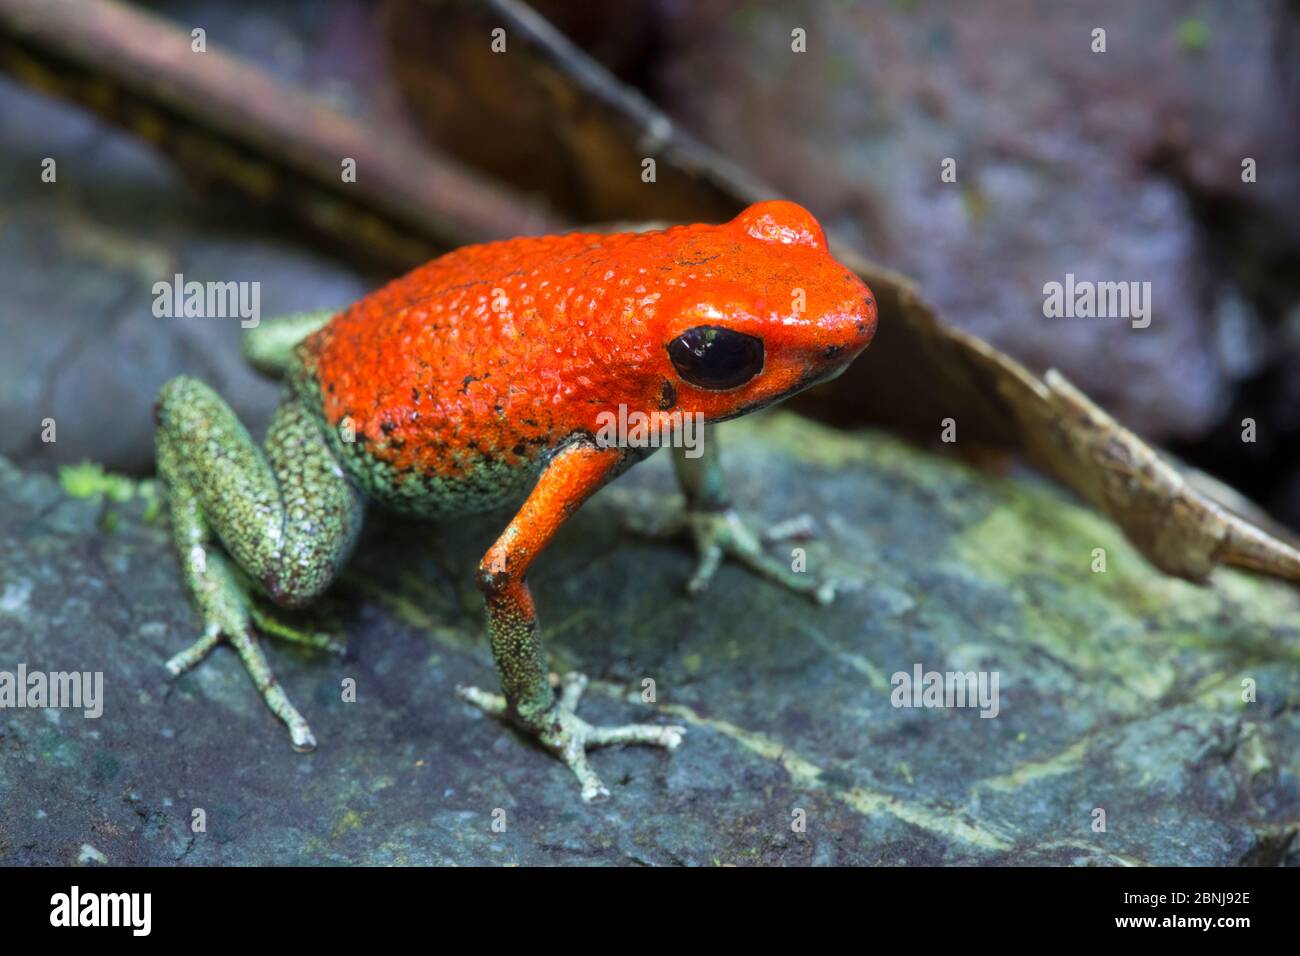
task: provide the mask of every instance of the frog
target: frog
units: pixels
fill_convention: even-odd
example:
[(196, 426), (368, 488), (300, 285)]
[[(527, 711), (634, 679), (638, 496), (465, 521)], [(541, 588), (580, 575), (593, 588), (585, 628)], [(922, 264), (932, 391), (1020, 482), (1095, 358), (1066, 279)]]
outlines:
[(698, 443), (671, 447), (684, 507), (657, 525), (656, 533), (692, 539), (698, 555), (687, 592), (702, 594), (728, 559), (814, 603), (830, 603), (844, 582), (810, 575), (768, 552), (797, 521), (763, 525), (740, 516), (727, 490), (717, 440), (718, 424), (768, 407), (843, 372), (873, 339), (877, 324), (876, 299), (860, 277), (833, 258), (820, 222), (796, 202), (755, 202), (726, 223), (682, 225), (653, 231), (529, 236), (465, 246), (434, 259), (344, 308), (266, 319), (243, 335), (243, 354), (256, 370), (282, 383), (282, 394), (260, 446), (217, 392), (195, 376), (179, 375), (163, 385), (155, 405), (155, 455), (183, 580), (202, 624), (199, 638), (165, 663), (173, 677), (192, 669), (223, 641), (231, 644), (271, 712), (286, 725), (295, 751), (315, 749), (314, 733), (272, 672), (258, 637), (281, 637), (325, 649), (339, 649), (339, 638), (287, 625), (274, 608), (301, 609), (315, 602), (337, 578), (355, 547), (366, 510), (376, 508), (435, 522), (512, 508), (513, 516), (474, 569), (500, 691), (458, 685), (459, 698), (531, 736), (572, 771), (587, 802), (609, 796), (587, 753), (601, 746), (636, 744), (673, 749), (683, 742), (684, 727), (648, 722), (606, 726), (589, 723), (577, 713), (588, 680), (582, 673), (551, 674), (526, 573), (563, 526), (594, 493), (657, 449), (608, 435), (609, 416), (621, 409), (662, 425), (668, 415), (701, 423)]

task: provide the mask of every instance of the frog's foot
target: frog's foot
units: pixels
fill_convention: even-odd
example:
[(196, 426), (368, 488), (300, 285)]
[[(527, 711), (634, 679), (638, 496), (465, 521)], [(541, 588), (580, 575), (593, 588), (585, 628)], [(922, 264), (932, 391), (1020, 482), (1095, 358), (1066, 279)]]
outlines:
[[(316, 741), (306, 721), (293, 705), (275, 678), (255, 637), (253, 622), (273, 622), (273, 618), (256, 608), (245, 587), (219, 553), (206, 553), (202, 573), (194, 576), (196, 602), (204, 621), (203, 635), (194, 644), (172, 657), (166, 664), (167, 670), (176, 677), (200, 663), (223, 638), (227, 639), (238, 653), (246, 669), (271, 711), (288, 726), (293, 748), (301, 753), (315, 749)], [(276, 621), (267, 631), (293, 639), (298, 638), (314, 646), (328, 646), (330, 639), (322, 635), (303, 634)]]
[(688, 537), (694, 541), (699, 557), (696, 568), (687, 585), (688, 594), (699, 595), (707, 589), (724, 557), (735, 559), (756, 573), (820, 604), (830, 604), (839, 593), (849, 588), (850, 582), (833, 579), (821, 579), (800, 571), (766, 553), (764, 545), (781, 542), (808, 540), (817, 537), (815, 521), (807, 514), (770, 525), (759, 532), (750, 527), (732, 507), (719, 510), (687, 510), (666, 521), (648, 525), (633, 519), (626, 526), (635, 533), (655, 538), (675, 538)]
[(680, 744), (686, 731), (684, 727), (643, 723), (606, 727), (589, 724), (576, 715), (577, 706), (587, 685), (587, 679), (583, 674), (569, 673), (562, 680), (559, 694), (550, 708), (534, 718), (526, 719), (511, 709), (503, 696), (472, 687), (458, 687), (457, 692), (462, 698), (490, 714), (507, 719), (535, 737), (549, 750), (561, 758), (578, 778), (584, 802), (607, 798), (610, 793), (589, 765), (586, 752), (588, 748), (618, 744), (644, 744), (661, 746), (671, 750)]

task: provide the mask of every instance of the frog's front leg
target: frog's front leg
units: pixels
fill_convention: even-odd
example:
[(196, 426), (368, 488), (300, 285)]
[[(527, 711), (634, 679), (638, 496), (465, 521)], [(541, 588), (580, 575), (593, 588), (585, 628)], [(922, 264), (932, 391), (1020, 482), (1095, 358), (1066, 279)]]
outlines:
[(757, 573), (821, 604), (831, 603), (844, 582), (819, 578), (794, 570), (784, 562), (766, 554), (764, 544), (811, 537), (815, 531), (812, 519), (806, 514), (771, 525), (760, 531), (753, 529), (736, 511), (726, 490), (716, 425), (705, 426), (696, 457), (687, 457), (685, 447), (673, 447), (673, 463), (686, 503), (684, 511), (675, 517), (649, 525), (633, 522), (632, 530), (657, 537), (688, 536), (694, 541), (699, 555), (697, 566), (687, 585), (688, 592), (695, 595), (707, 589), (724, 557), (731, 557)]
[(519, 512), (482, 559), (476, 579), (485, 598), (492, 651), (504, 697), (469, 686), (457, 689), (461, 696), (488, 712), (511, 720), (564, 760), (579, 779), (585, 801), (609, 794), (587, 761), (586, 750), (591, 747), (625, 743), (655, 744), (672, 749), (680, 743), (685, 728), (645, 724), (604, 727), (590, 725), (575, 714), (586, 681), (581, 675), (568, 674), (558, 699), (551, 688), (532, 597), (526, 582), (527, 569), (563, 524), (607, 479), (622, 456), (618, 450), (578, 442), (559, 452), (547, 467)]
[(271, 710), (288, 725), (295, 749), (310, 750), (316, 745), (310, 728), (277, 683), (256, 640), (253, 626), (317, 646), (329, 646), (324, 636), (297, 633), (275, 623), (255, 605), (249, 591), (249, 578), (278, 605), (296, 607), (306, 604), (323, 591), (341, 567), (360, 528), (362, 501), (331, 453), (321, 427), (301, 401), (290, 397), (279, 406), (269, 427), (264, 455), (227, 405), (212, 389), (197, 380), (182, 375), (163, 386), (156, 409), (158, 471), (166, 492), (175, 543), (186, 582), (204, 623), (201, 638), (166, 664), (174, 676), (199, 663), (223, 636), (230, 641)]

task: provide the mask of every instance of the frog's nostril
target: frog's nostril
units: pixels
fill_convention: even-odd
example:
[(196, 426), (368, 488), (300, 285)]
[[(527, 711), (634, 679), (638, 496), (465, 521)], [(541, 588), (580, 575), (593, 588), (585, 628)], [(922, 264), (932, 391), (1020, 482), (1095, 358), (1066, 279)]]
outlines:
[(856, 340), (858, 345), (864, 346), (869, 343), (874, 336), (877, 324), (875, 303), (873, 297), (869, 296), (864, 299), (865, 313), (856, 323)]

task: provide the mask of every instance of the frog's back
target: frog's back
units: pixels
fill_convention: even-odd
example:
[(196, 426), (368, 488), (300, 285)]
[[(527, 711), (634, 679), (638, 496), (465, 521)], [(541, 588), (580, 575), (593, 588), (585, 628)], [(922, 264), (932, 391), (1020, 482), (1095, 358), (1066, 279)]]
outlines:
[(371, 495), (389, 506), (436, 515), (488, 509), (528, 489), (549, 452), (589, 424), (592, 407), (616, 405), (620, 386), (615, 369), (636, 361), (636, 350), (650, 347), (644, 331), (658, 299), (649, 286), (664, 279), (653, 264), (672, 261), (673, 250), (694, 233), (714, 227), (694, 226), (647, 234), (579, 234), (517, 239), (459, 249), (412, 271), (341, 312), (299, 347), (296, 386), (318, 409), (334, 436), (340, 458)]

